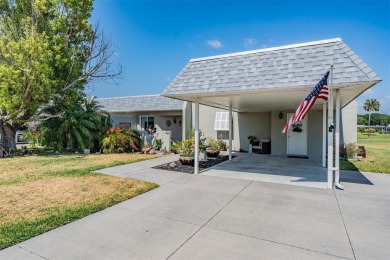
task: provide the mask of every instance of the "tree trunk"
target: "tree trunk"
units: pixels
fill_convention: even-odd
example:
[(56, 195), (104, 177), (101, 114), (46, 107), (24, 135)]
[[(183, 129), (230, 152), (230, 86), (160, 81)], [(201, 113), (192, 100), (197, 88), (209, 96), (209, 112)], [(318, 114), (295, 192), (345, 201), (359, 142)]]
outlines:
[(11, 150), (16, 148), (16, 144), (15, 140), (16, 136), (16, 127), (14, 127), (5, 122), (0, 122), (0, 134), (1, 138), (0, 153), (0, 157), (2, 157), (7, 154), (8, 155), (10, 151)]
[(368, 129), (368, 138), (370, 135), (370, 118), (371, 114), (369, 111), (369, 116)]

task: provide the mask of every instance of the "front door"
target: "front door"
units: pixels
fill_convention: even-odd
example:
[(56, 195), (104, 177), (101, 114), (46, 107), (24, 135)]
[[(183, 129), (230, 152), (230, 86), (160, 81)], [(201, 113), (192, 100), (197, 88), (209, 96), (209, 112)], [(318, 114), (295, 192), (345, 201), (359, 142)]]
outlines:
[[(293, 124), (288, 131), (287, 136), (287, 155), (307, 156), (307, 152), (308, 132), (308, 116), (307, 114), (305, 118), (303, 121), (295, 123), (295, 128)], [(289, 121), (292, 115), (292, 113), (288, 113), (290, 114), (287, 114), (287, 122)]]

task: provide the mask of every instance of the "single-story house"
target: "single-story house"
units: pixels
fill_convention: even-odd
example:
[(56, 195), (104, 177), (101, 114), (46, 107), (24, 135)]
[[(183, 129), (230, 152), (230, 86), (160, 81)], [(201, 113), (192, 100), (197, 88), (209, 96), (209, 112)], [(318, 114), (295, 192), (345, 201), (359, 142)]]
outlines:
[[(326, 154), (331, 155), (334, 148), (337, 155), (339, 144), (357, 142), (357, 104), (355, 100), (358, 96), (381, 80), (377, 74), (365, 63), (339, 38), (331, 39), (235, 53), (192, 59), (188, 63), (160, 95), (97, 99), (111, 115), (115, 124), (127, 124), (133, 129), (144, 130), (153, 124), (158, 131), (171, 131), (171, 139), (174, 141), (187, 138), (191, 129), (201, 130), (205, 136), (228, 140), (230, 156), (232, 150), (248, 150), (249, 143), (248, 136), (253, 135), (267, 143), (267, 153), (273, 155), (300, 156), (312, 159), (322, 159), (322, 166), (326, 165)], [(332, 70), (327, 82), (331, 89), (332, 103), (318, 100), (302, 122), (302, 132), (295, 132), (290, 129), (286, 134), (281, 133), (283, 128), (298, 106), (328, 70)], [(330, 183), (329, 171), (338, 169), (338, 160), (336, 156), (336, 167), (328, 166), (328, 186)]]
[[(377, 74), (365, 63), (339, 38), (331, 39), (222, 55), (191, 59), (182, 70), (163, 92), (163, 96), (194, 103), (193, 110), (193, 123), (195, 130), (200, 129), (208, 134), (209, 129), (221, 127), (228, 130), (230, 148), (237, 149), (248, 145), (247, 135), (252, 135), (269, 140), (271, 144), (271, 154), (278, 155), (305, 156), (312, 158), (321, 158), (325, 166), (326, 150), (330, 151), (334, 137), (336, 153), (341, 142), (356, 142), (356, 122), (357, 106), (354, 99), (381, 80)], [(332, 67), (332, 71), (327, 84), (332, 86), (332, 103), (327, 107), (326, 101), (318, 100), (302, 122), (302, 132), (294, 132), (290, 130), (286, 134), (282, 134), (283, 127), (302, 101), (308, 95), (323, 76)], [(210, 111), (229, 111), (228, 115), (219, 115), (218, 124)], [(334, 132), (328, 131), (327, 118), (336, 126)], [(331, 113), (327, 113), (328, 108)]]
[(113, 125), (116, 126), (120, 125), (141, 131), (141, 133), (145, 133), (149, 128), (155, 128), (160, 133), (168, 133), (160, 138), (164, 139), (164, 148), (169, 149), (170, 145), (168, 140), (177, 141), (183, 139), (182, 129), (186, 126), (186, 124), (183, 119), (183, 114), (186, 115), (189, 106), (187, 102), (169, 98), (158, 95), (147, 95), (143, 96), (130, 96), (126, 97), (98, 98), (97, 101), (102, 105), (103, 109), (109, 113), (113, 121)]

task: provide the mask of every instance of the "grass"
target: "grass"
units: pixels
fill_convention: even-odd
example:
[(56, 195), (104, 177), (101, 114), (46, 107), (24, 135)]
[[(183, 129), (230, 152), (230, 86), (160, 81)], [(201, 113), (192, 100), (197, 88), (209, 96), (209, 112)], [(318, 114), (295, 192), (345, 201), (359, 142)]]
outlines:
[(350, 161), (340, 160), (340, 169), (345, 170), (355, 170), (363, 172), (367, 172), (390, 173), (390, 134), (382, 134), (376, 133), (368, 135), (362, 133), (358, 133), (358, 140), (357, 144), (360, 146), (365, 146), (366, 152), (367, 157), (359, 161)]
[(52, 155), (45, 155), (9, 158), (0, 160), (0, 250), (60, 226), (71, 222), (115, 204), (148, 191), (157, 187), (158, 185), (136, 180), (92, 173), (94, 170), (158, 157), (157, 155), (125, 154), (93, 155)]

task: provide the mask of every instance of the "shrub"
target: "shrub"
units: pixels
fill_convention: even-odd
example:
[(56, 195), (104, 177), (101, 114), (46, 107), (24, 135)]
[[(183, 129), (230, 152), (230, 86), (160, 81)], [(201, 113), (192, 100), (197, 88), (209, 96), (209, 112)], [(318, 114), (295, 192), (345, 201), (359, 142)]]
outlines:
[(33, 149), (34, 148), (35, 148), (37, 144), (41, 144), (43, 136), (42, 135), (41, 130), (39, 125), (36, 125), (23, 132), (23, 138), (27, 140)]
[(218, 140), (219, 146), (221, 151), (226, 151), (228, 147), (225, 141), (221, 140)]
[(105, 153), (115, 153), (132, 152), (140, 150), (140, 145), (141, 141), (140, 134), (138, 131), (130, 129), (125, 129), (121, 127), (115, 127), (108, 130), (106, 135), (103, 139), (102, 143), (102, 147)]
[(177, 141), (179, 142), (174, 142), (171, 146), (171, 151), (175, 151), (178, 152), (179, 146), (180, 146), (182, 141)]
[(221, 150), (225, 151), (227, 150), (227, 146), (225, 142), (222, 140), (217, 140), (211, 137), (207, 139), (207, 148), (209, 148), (211, 150)]
[(180, 141), (182, 142), (177, 143), (176, 150), (180, 155), (180, 156), (187, 157), (193, 157), (195, 154), (195, 149), (194, 140), (192, 139), (187, 139), (185, 140)]
[(218, 140), (217, 140), (214, 138), (210, 137), (209, 139), (208, 137), (206, 144), (208, 149), (213, 150), (219, 150), (219, 145)]
[(365, 131), (365, 133), (375, 133), (378, 131), (376, 129), (372, 128), (366, 128)]
[(161, 150), (163, 143), (162, 139), (155, 139), (154, 144), (154, 148), (159, 151), (160, 150)]
[(358, 151), (358, 145), (357, 147), (356, 143), (352, 142), (353, 143), (347, 143), (343, 145), (340, 145), (340, 156), (344, 158), (351, 159), (352, 159), (357, 155)]

